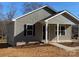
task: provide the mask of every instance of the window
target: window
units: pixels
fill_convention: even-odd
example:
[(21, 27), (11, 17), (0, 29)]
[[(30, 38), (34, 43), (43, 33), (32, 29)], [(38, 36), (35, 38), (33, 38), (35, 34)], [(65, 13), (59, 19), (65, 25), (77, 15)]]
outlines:
[[(64, 25), (60, 25), (59, 28), (59, 35), (65, 35), (65, 26)], [(57, 36), (57, 25), (56, 27), (56, 32), (55, 32)]]
[(77, 39), (78, 35), (78, 25), (73, 25), (72, 28), (72, 39)]
[(27, 25), (27, 29), (30, 30), (34, 29), (33, 28), (33, 26), (31, 25)]
[(32, 30), (28, 30), (27, 33), (27, 35), (32, 35)]
[(59, 32), (61, 35), (65, 35), (65, 26), (60, 26), (60, 28)]
[(27, 35), (33, 35), (33, 26), (31, 25), (27, 25)]
[(24, 36), (29, 35), (33, 35), (34, 37), (35, 33), (35, 25), (27, 25), (27, 29), (26, 27), (26, 23), (24, 26)]

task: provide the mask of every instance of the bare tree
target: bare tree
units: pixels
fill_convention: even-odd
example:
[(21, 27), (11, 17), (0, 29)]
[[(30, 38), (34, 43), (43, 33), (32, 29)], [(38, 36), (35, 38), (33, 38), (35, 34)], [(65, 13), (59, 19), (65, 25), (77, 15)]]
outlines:
[(4, 7), (0, 2), (0, 36), (4, 37), (3, 36), (5, 32), (5, 30), (6, 26), (5, 28), (4, 17), (5, 17), (4, 14)]
[(24, 14), (31, 11), (36, 9), (42, 6), (43, 6), (43, 4), (35, 2), (25, 3), (27, 2), (23, 3), (23, 14)]
[(11, 21), (16, 15), (17, 8), (16, 7), (14, 4), (10, 4), (8, 8), (9, 8), (9, 10), (6, 14), (5, 17), (6, 15), (6, 20), (7, 20)]
[(0, 27), (1, 33), (0, 34), (3, 36), (7, 36), (7, 28), (6, 23), (7, 25), (8, 21), (12, 21), (12, 20), (16, 15), (17, 8), (16, 8), (14, 4), (11, 4), (7, 7), (9, 8), (7, 13), (2, 12), (4, 11), (4, 7), (1, 3), (0, 5), (0, 24), (3, 26)]
[(16, 5), (15, 5), (11, 3), (8, 7), (8, 11), (5, 15), (3, 24), (4, 26), (4, 31), (3, 32), (6, 37), (7, 35), (7, 26), (6, 26), (11, 20), (12, 22), (12, 20), (16, 15), (17, 10)]

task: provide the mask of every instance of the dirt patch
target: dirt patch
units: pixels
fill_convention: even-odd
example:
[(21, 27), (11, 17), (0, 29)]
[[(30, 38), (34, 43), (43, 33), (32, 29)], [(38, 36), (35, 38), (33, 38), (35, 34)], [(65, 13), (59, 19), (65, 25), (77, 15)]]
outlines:
[(1, 48), (0, 51), (0, 56), (2, 57), (3, 56), (16, 57), (26, 57), (24, 56), (29, 57), (29, 56), (32, 57), (39, 57), (37, 56), (42, 57), (57, 57), (55, 56), (59, 57), (57, 56), (61, 57), (66, 56), (64, 57), (69, 56), (79, 56), (79, 51), (74, 52), (76, 51), (70, 52), (66, 51), (60, 48), (56, 47), (52, 45), (41, 45), (38, 44), (34, 45), (27, 45), (29, 46), (26, 45), (22, 47), (19, 46), (14, 48)]

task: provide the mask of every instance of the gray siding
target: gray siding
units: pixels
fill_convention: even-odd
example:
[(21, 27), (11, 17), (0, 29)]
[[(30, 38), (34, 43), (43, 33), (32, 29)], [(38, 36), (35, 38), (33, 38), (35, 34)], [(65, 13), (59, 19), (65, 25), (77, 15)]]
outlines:
[(23, 42), (36, 41), (41, 41), (42, 39), (42, 24), (40, 23), (36, 23), (35, 26), (35, 36), (27, 36), (29, 35), (24, 36), (24, 31), (21, 32), (21, 33), (14, 37), (15, 43), (18, 42)]
[(25, 16), (16, 20), (15, 23), (15, 31), (14, 36), (15, 36), (22, 32), (23, 30), (24, 23), (25, 24), (30, 24), (31, 25), (39, 21), (44, 19), (45, 18), (50, 16), (52, 14), (50, 14), (46, 11), (43, 9), (40, 10), (36, 12), (33, 12), (33, 13)]
[(49, 24), (70, 24), (74, 25), (74, 23), (69, 20), (70, 19), (63, 17), (65, 16), (60, 15), (58, 16), (53, 18), (48, 21)]

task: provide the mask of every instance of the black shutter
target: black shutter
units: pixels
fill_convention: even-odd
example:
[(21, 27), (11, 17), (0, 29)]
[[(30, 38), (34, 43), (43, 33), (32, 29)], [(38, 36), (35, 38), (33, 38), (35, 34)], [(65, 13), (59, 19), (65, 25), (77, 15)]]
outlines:
[(33, 26), (33, 36), (35, 36), (35, 23)]
[(26, 36), (26, 24), (24, 24), (24, 36)]

